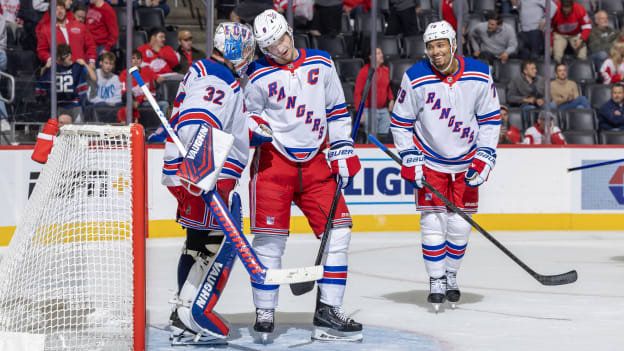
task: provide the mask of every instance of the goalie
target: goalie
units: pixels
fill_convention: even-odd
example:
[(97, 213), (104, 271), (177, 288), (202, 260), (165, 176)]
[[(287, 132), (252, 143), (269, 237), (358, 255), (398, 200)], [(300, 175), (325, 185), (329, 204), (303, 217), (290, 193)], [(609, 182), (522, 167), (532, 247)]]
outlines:
[(212, 189), (216, 181), (216, 188), (221, 198), (227, 201), (235, 220), (242, 221), (240, 198), (233, 190), (248, 160), (249, 140), (248, 126), (243, 113), (243, 97), (238, 79), (252, 58), (255, 48), (255, 43), (251, 29), (245, 25), (227, 22), (219, 24), (214, 35), (214, 48), (211, 57), (194, 62), (180, 84), (173, 108), (172, 127), (188, 151), (186, 155), (181, 155), (172, 139), (168, 137), (165, 147), (162, 182), (178, 200), (177, 220), (186, 230), (186, 241), (179, 259), (177, 277), (178, 290), (174, 299), (170, 322), (172, 344), (205, 344), (224, 343), (229, 331), (228, 322), (213, 310), (225, 286), (236, 255), (201, 196), (203, 189)]

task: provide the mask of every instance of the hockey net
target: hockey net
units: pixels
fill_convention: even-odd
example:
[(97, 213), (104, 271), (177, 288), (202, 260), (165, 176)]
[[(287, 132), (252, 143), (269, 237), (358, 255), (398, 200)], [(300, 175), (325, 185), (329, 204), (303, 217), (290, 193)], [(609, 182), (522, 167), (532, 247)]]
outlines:
[(45, 350), (144, 350), (145, 334), (144, 241), (146, 213), (145, 188), (145, 152), (143, 130), (139, 125), (117, 127), (88, 125), (70, 125), (62, 128), (23, 213), (5, 255), (0, 262), (0, 340), (5, 335), (45, 338)]

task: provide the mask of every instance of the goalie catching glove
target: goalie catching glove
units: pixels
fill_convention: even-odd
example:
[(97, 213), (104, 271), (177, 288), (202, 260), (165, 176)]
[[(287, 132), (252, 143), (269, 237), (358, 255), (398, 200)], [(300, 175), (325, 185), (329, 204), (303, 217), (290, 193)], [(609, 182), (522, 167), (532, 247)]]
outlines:
[(250, 147), (259, 146), (265, 143), (272, 141), (272, 131), (268, 123), (260, 117), (252, 115), (249, 121), (249, 131)]
[(478, 148), (476, 153), (465, 176), (465, 181), (467, 185), (473, 187), (477, 187), (484, 183), (487, 179), (490, 171), (494, 167), (496, 158), (496, 154), (494, 150), (490, 148)]
[(420, 190), (423, 186), (423, 182), (422, 184), (424, 178), (423, 169), (425, 158), (423, 154), (420, 150), (414, 149), (407, 149), (399, 152), (400, 157), (401, 155), (402, 161), (401, 176), (405, 179), (411, 182), (415, 186)]
[(359, 158), (355, 155), (353, 145), (351, 142), (345, 141), (340, 141), (331, 146), (328, 155), (328, 159), (331, 165), (331, 173), (342, 178), (342, 188), (346, 188), (349, 184), (353, 176), (355, 176), (361, 168)]

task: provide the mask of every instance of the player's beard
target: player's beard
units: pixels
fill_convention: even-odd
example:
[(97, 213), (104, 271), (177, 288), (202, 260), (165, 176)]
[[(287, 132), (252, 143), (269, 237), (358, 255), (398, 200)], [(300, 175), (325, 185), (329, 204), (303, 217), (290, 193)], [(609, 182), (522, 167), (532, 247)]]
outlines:
[(430, 61), (433, 65), (439, 72), (443, 73), (451, 67), (452, 60), (453, 58), (449, 51), (438, 57), (432, 57), (431, 56)]

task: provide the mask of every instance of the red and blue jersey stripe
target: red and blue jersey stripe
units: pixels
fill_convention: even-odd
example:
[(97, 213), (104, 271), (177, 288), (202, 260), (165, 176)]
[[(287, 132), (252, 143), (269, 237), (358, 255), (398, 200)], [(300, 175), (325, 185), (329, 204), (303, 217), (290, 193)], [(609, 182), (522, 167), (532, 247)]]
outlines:
[(423, 256), (424, 260), (428, 261), (435, 262), (442, 260), (446, 257), (446, 245), (447, 244), (443, 243), (439, 245), (428, 245), (422, 244), (422, 248)]
[(446, 248), (447, 256), (454, 259), (460, 259), (464, 256), (467, 246), (467, 244), (461, 245), (456, 245), (448, 241), (446, 241)]
[(330, 109), (326, 109), (326, 114), (327, 120), (328, 122), (336, 120), (340, 118), (350, 118), (350, 115), (347, 109), (346, 103), (342, 103), (342, 104), (335, 105), (334, 107)]

